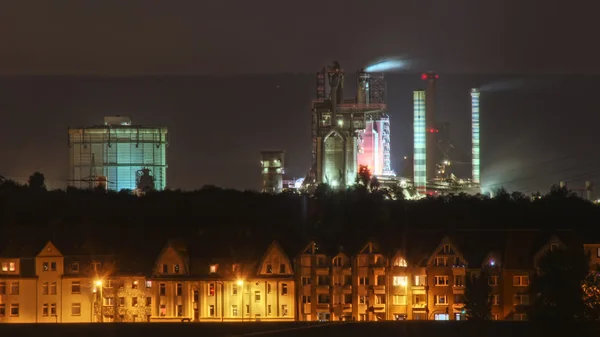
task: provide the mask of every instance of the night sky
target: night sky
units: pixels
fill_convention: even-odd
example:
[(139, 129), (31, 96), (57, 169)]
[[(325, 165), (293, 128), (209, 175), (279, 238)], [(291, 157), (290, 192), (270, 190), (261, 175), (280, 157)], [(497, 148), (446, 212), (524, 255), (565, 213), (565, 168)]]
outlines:
[[(170, 136), (168, 186), (190, 190), (208, 184), (242, 189), (259, 187), (259, 150), (280, 148), (287, 151), (288, 172), (300, 177), (310, 165), (310, 102), (314, 94), (314, 72), (337, 59), (349, 73), (383, 57), (402, 57), (411, 61), (411, 68), (388, 76), (388, 101), (391, 118), (393, 167), (402, 172), (404, 155), (411, 155), (411, 91), (422, 85), (417, 76), (421, 70), (439, 71), (438, 116), (452, 125), (452, 135), (458, 152), (469, 153), (469, 87), (482, 86), (482, 170), (484, 183), (497, 184), (526, 191), (543, 190), (560, 179), (572, 181), (572, 188), (600, 175), (598, 155), (595, 146), (599, 122), (597, 99), (600, 49), (596, 47), (594, 11), (556, 1), (368, 1), (226, 1), (2, 1), (0, 9), (0, 175), (22, 180), (37, 169), (46, 174), (49, 187), (62, 187), (67, 177), (67, 128), (101, 123), (104, 115), (130, 115), (137, 124), (169, 126)], [(348, 76), (351, 88), (354, 77)]]

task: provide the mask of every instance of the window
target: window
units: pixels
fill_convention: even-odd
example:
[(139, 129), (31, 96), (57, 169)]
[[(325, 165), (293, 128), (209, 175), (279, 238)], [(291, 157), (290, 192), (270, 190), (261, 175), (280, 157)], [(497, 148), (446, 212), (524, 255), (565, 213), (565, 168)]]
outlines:
[(81, 303), (73, 303), (71, 309), (71, 315), (74, 316), (80, 316), (81, 314)]
[(175, 274), (179, 274), (180, 270), (179, 264), (174, 264), (173, 269), (173, 273)]
[(19, 283), (18, 281), (16, 282), (11, 282), (11, 286), (10, 293), (12, 295), (19, 295)]
[(57, 315), (56, 307), (56, 303), (52, 303), (51, 305), (50, 303), (50, 315), (54, 317), (55, 316)]
[(46, 317), (47, 316), (49, 315), (49, 305), (46, 303), (43, 304), (42, 312), (42, 316)]
[(0, 317), (4, 317), (6, 314), (6, 307), (4, 303), (3, 303), (1, 304), (0, 305)]
[(394, 276), (393, 279), (393, 285), (396, 286), (403, 286), (403, 287), (407, 286), (407, 276)]
[(310, 300), (310, 296), (306, 295), (303, 295), (302, 298), (302, 303), (306, 304), (311, 302)]
[(215, 285), (214, 283), (210, 283), (208, 289), (208, 296), (215, 296)]
[(162, 296), (166, 296), (166, 284), (162, 283), (160, 283), (159, 286), (159, 295)]
[(182, 296), (183, 292), (183, 287), (182, 283), (177, 283), (176, 286), (176, 296)]
[(498, 294), (493, 294), (492, 297), (492, 305), (500, 305), (500, 295)]
[(393, 304), (396, 305), (407, 305), (407, 299), (406, 295), (393, 295)]
[(76, 273), (80, 272), (79, 271), (79, 263), (77, 262), (73, 262), (71, 265), (71, 272)]
[(124, 289), (125, 287), (125, 283), (124, 279), (120, 279), (118, 282), (118, 285), (119, 289)]
[(345, 294), (343, 295), (344, 303), (347, 304), (352, 304), (352, 294)]
[(270, 316), (272, 315), (272, 309), (271, 305), (268, 305), (267, 308), (267, 315)]
[(435, 305), (446, 305), (448, 304), (447, 300), (447, 296), (445, 295), (435, 295)]
[(333, 259), (333, 266), (337, 267), (341, 267), (342, 265), (342, 258), (338, 256)]
[(498, 281), (499, 277), (497, 276), (490, 276), (489, 279), (488, 284), (491, 286), (498, 286)]
[(10, 316), (19, 316), (19, 305), (18, 303), (14, 303), (10, 305)]
[(209, 305), (208, 308), (208, 316), (210, 317), (214, 317), (215, 315), (215, 306), (213, 305)]
[(597, 257), (599, 257), (600, 259), (600, 247), (598, 247), (597, 250)]
[(368, 278), (366, 277), (359, 277), (359, 285), (368, 285)]
[(105, 297), (103, 303), (104, 301), (103, 305), (106, 306), (113, 306), (114, 304), (114, 298), (112, 297)]
[(146, 306), (151, 306), (152, 304), (152, 297), (146, 297)]
[(407, 263), (405, 259), (401, 257), (398, 257), (394, 262), (394, 266), (399, 267), (407, 267)]
[(183, 315), (183, 305), (179, 304), (178, 304), (176, 308), (177, 308), (177, 315), (178, 317), (182, 317)]
[(42, 269), (44, 273), (45, 272), (49, 271), (49, 263), (47, 262), (43, 262), (42, 267), (43, 265)]
[(366, 304), (366, 296), (359, 296), (359, 304)]
[(529, 284), (529, 276), (513, 276), (513, 286), (528, 286)]
[(0, 295), (5, 295), (6, 293), (6, 283), (5, 281), (1, 281), (0, 284)]
[(516, 294), (514, 300), (514, 305), (529, 305), (529, 295), (527, 294)]
[(136, 297), (132, 297), (132, 307), (137, 307), (138, 303), (138, 298)]
[[(6, 262), (2, 262), (2, 272), (7, 272), (8, 270), (8, 263)], [(600, 247), (599, 249), (599, 255), (600, 253)]]
[(160, 316), (166, 316), (166, 305), (164, 304), (160, 304)]
[(271, 272), (272, 274), (272, 266), (271, 264), (267, 264), (266, 267), (266, 273), (270, 274)]
[(386, 295), (376, 294), (375, 297), (375, 304), (384, 304), (386, 303), (385, 296)]
[(436, 313), (435, 315), (434, 313), (434, 320), (439, 321), (445, 321), (449, 320), (449, 314)]
[(245, 306), (245, 315), (249, 315), (250, 311), (250, 307), (247, 303)]
[(557, 251), (559, 249), (559, 245), (556, 243), (551, 243), (550, 246), (550, 251)]
[(146, 288), (151, 288), (152, 286), (152, 281), (150, 280), (146, 280)]
[(311, 283), (311, 278), (309, 277), (304, 276), (302, 277), (301, 278), (302, 285), (310, 285)]
[(415, 275), (414, 280), (414, 286), (425, 286), (427, 282), (426, 275)]
[(260, 291), (255, 291), (255, 302), (260, 302), (261, 300), (261, 295)]
[(125, 306), (125, 297), (119, 297), (119, 306), (121, 307)]
[(281, 274), (285, 274), (286, 272), (286, 268), (285, 264), (280, 264), (279, 273)]
[(138, 281), (136, 280), (132, 282), (132, 284), (131, 288), (134, 289), (138, 289)]
[(283, 304), (282, 307), (282, 316), (288, 316), (288, 306), (285, 304)]
[(57, 293), (57, 283), (55, 282), (51, 282), (50, 287), (50, 295), (56, 295)]
[(434, 276), (434, 285), (437, 286), (447, 286), (448, 284), (448, 277), (447, 275), (444, 275), (440, 276)]
[(57, 263), (55, 262), (51, 262), (50, 267), (50, 271), (56, 271), (57, 269)]
[(168, 266), (167, 264), (163, 264), (162, 267), (162, 272), (163, 274), (167, 274), (168, 272)]
[(71, 290), (72, 294), (77, 294), (81, 293), (81, 288), (80, 281), (73, 281), (72, 284), (72, 288)]
[(513, 320), (518, 321), (523, 321), (527, 320), (527, 315), (525, 314), (521, 314), (523, 313), (519, 314), (515, 313), (513, 317)]
[(287, 295), (288, 293), (288, 287), (286, 283), (282, 283), (281, 294), (282, 295)]
[(465, 286), (464, 281), (464, 276), (462, 275), (455, 275), (454, 278), (454, 287), (463, 287)]
[(236, 284), (232, 284), (232, 288), (230, 289), (232, 289), (231, 294), (233, 295), (237, 295), (238, 293), (238, 285)]
[(437, 256), (439, 257), (435, 257), (434, 261), (434, 265), (437, 266), (447, 266), (448, 258), (444, 256)]
[(9, 262), (9, 266), (8, 271), (11, 272), (15, 272), (16, 268), (15, 262)]
[(42, 287), (42, 295), (48, 295), (49, 291), (49, 283), (47, 282), (43, 282)]
[(238, 315), (238, 306), (236, 305), (232, 305), (231, 308), (231, 314), (233, 317), (237, 317)]

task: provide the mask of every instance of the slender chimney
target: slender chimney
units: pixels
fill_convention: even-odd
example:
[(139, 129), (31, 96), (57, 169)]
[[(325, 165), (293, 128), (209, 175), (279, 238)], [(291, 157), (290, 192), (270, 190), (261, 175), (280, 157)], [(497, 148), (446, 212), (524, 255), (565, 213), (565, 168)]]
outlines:
[(427, 142), (425, 100), (425, 91), (421, 90), (417, 90), (413, 92), (413, 98), (414, 120), (413, 124), (414, 130), (414, 169), (413, 184), (418, 193), (424, 194), (426, 192), (427, 176)]
[(480, 184), (480, 121), (479, 101), (480, 93), (477, 88), (472, 88), (471, 92), (472, 136), (472, 179), (473, 183)]

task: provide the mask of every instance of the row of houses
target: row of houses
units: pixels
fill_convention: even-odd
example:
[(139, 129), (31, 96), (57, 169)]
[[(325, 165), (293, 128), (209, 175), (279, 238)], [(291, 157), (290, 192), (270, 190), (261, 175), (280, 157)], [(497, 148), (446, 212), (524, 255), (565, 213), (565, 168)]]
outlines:
[[(171, 240), (153, 257), (147, 258), (148, 254), (105, 254), (84, 245), (77, 249), (63, 248), (53, 239), (39, 244), (10, 242), (0, 256), (0, 322), (10, 323), (131, 322), (279, 321), (374, 320), (465, 320), (464, 305), (465, 281), (471, 272), (487, 268), (492, 292), (492, 317), (498, 320), (527, 320), (526, 309), (530, 302), (528, 286), (538, 261), (547, 251), (573, 246), (581, 247), (580, 241), (570, 232), (551, 233), (538, 231), (490, 232), (419, 233), (381, 240), (369, 240), (355, 247), (316, 241), (286, 245), (278, 241), (262, 244), (256, 239), (234, 242), (209, 242), (205, 239)], [(585, 249), (591, 253), (591, 264), (600, 263), (600, 244), (584, 244)], [(240, 248), (252, 246), (252, 251)]]

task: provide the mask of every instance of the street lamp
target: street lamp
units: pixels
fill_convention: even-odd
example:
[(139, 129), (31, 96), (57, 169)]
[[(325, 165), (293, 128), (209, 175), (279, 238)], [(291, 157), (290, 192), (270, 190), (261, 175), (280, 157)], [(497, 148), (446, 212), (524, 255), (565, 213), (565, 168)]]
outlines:
[(244, 282), (243, 280), (239, 280), (238, 279), (237, 284), (241, 289), (240, 289), (242, 301), (241, 308), (240, 312), (242, 313), (242, 323), (244, 320), (245, 311), (244, 302)]
[[(103, 309), (102, 311), (103, 302), (102, 304), (103, 298), (103, 281), (99, 279), (94, 282), (95, 287), (95, 291), (97, 289), (99, 289), (99, 296), (96, 296), (96, 302), (99, 303), (98, 308), (99, 306), (100, 322), (103, 322)], [(99, 297), (99, 301), (98, 299)]]

